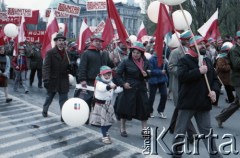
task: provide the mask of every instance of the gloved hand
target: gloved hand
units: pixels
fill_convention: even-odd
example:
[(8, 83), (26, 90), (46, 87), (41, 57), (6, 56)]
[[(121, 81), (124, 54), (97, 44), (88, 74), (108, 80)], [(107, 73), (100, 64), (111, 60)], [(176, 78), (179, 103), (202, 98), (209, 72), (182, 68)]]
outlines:
[(47, 80), (42, 81), (44, 82), (44, 86), (47, 90), (49, 87), (49, 81)]

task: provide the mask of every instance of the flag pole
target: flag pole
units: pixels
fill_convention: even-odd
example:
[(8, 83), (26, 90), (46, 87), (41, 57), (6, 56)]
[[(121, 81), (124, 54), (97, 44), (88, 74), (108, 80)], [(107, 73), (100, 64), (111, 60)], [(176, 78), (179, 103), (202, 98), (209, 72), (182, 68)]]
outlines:
[[(196, 40), (193, 38), (193, 40), (195, 47), (197, 51), (198, 56), (199, 58), (198, 57), (199, 62), (199, 66), (202, 66), (202, 61), (203, 59), (201, 57), (200, 52), (197, 46)], [(190, 26), (188, 22), (185, 14), (183, 10), (183, 8), (181, 4), (179, 4), (181, 10), (183, 14), (185, 20), (187, 24), (189, 30), (190, 30), (192, 37), (194, 37), (194, 35)], [(205, 73), (204, 75), (205, 79), (209, 92), (211, 92), (211, 90), (207, 77)]]

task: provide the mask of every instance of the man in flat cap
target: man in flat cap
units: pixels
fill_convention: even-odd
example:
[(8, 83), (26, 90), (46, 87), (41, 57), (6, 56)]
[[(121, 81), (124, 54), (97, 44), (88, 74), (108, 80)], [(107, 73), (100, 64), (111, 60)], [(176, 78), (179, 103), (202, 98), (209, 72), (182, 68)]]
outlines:
[[(46, 88), (47, 92), (47, 96), (44, 104), (42, 113), (43, 117), (47, 117), (48, 115), (48, 109), (56, 93), (58, 92), (59, 96), (59, 100), (60, 110), (61, 110), (63, 105), (68, 98), (69, 87), (69, 83), (68, 70), (69, 63), (65, 48), (65, 44), (64, 43), (66, 39), (61, 33), (58, 33), (54, 39), (55, 43), (55, 47), (47, 51), (45, 59), (43, 65), (43, 77), (44, 87)], [(61, 116), (61, 121), (64, 122), (64, 121)]]

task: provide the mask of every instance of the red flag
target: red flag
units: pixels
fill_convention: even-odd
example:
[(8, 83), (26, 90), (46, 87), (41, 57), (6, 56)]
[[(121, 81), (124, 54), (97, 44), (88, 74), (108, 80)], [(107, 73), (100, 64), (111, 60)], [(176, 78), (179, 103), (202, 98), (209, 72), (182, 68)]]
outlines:
[(123, 24), (121, 20), (114, 4), (112, 0), (107, 0), (107, 9), (109, 18), (113, 19), (116, 25), (117, 30), (120, 41), (126, 45), (127, 45), (126, 40), (128, 37), (128, 36), (125, 29)]
[(4, 44), (8, 39), (4, 32), (3, 28), (0, 28), (0, 36), (1, 42), (1, 44), (3, 39)]
[(148, 34), (147, 33), (147, 32), (143, 22), (142, 22), (140, 26), (140, 28), (137, 35), (137, 41), (143, 42), (142, 41), (142, 37)]
[(103, 47), (103, 49), (109, 44), (114, 37), (114, 30), (111, 19), (109, 18), (107, 18), (105, 26), (102, 34), (102, 38), (104, 41), (102, 45)]
[(46, 30), (44, 37), (41, 53), (43, 59), (44, 59), (47, 51), (52, 48), (52, 44), (51, 46), (53, 35), (57, 34), (58, 30), (59, 30), (58, 23), (55, 16), (54, 11), (52, 10), (49, 17)]
[(199, 28), (198, 31), (205, 39), (209, 39), (210, 37), (216, 40), (220, 37), (220, 32), (218, 26), (218, 8), (217, 10), (204, 25)]
[(165, 5), (161, 3), (160, 6), (158, 17), (158, 21), (157, 26), (155, 33), (156, 38), (155, 43), (155, 50), (157, 54), (158, 58), (158, 64), (159, 66), (162, 65), (162, 61), (163, 45), (164, 36), (169, 32), (172, 32), (173, 28), (173, 24), (171, 19), (170, 18), (166, 8)]
[(37, 25), (38, 24), (39, 14), (39, 10), (32, 10), (32, 17), (25, 17), (25, 20), (26, 24), (33, 24)]
[(87, 24), (86, 24), (84, 20), (83, 19), (80, 29), (78, 39), (77, 41), (78, 45), (78, 49), (81, 54), (83, 52), (85, 47), (86, 47), (86, 40), (92, 36), (92, 33), (90, 29)]

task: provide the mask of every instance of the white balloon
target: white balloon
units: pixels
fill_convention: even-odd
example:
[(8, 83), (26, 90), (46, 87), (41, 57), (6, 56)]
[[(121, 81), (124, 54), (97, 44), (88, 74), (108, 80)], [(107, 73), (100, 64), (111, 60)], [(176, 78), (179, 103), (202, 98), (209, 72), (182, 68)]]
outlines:
[(231, 42), (226, 42), (224, 43), (223, 43), (222, 47), (225, 47), (223, 46), (228, 45), (231, 49), (233, 45)]
[(149, 60), (152, 56), (150, 53), (145, 52), (144, 54), (147, 59)]
[(75, 85), (75, 79), (71, 74), (67, 75), (69, 76), (69, 84), (71, 85)]
[(65, 24), (63, 23), (58, 23), (59, 31), (60, 32), (64, 32), (65, 28)]
[[(188, 24), (191, 25), (192, 21), (192, 17), (190, 13), (188, 11), (184, 10), (183, 11), (183, 12), (180, 10), (176, 10), (178, 11), (175, 11), (172, 15), (174, 26), (176, 29), (177, 30), (184, 30), (188, 29), (188, 26), (184, 17), (184, 15), (185, 14)], [(184, 14), (183, 13), (184, 12)]]
[(159, 1), (166, 5), (178, 5), (186, 1), (187, 0), (161, 0)]
[(133, 43), (137, 41), (137, 37), (134, 35), (130, 35), (129, 38), (131, 41), (131, 43)]
[[(180, 43), (178, 39), (180, 36), (180, 33), (177, 32), (177, 34), (175, 33), (173, 34), (171, 39), (169, 43), (167, 43), (168, 47), (175, 48), (179, 46), (180, 44)], [(177, 37), (178, 35), (178, 38)]]
[[(149, 18), (152, 22), (157, 23), (158, 21), (158, 15), (160, 6), (160, 2), (156, 1), (153, 1), (153, 3), (152, 1), (148, 7), (147, 13)], [(168, 13), (169, 11), (169, 7), (165, 5), (167, 9)]]
[(69, 98), (64, 104), (62, 108), (62, 117), (65, 123), (69, 125), (69, 126), (78, 127), (85, 124), (89, 117), (89, 109), (88, 105), (83, 99), (77, 98)]
[(15, 37), (18, 35), (18, 29), (16, 25), (12, 23), (8, 23), (10, 24), (5, 25), (4, 30), (5, 35), (8, 37), (14, 38)]

